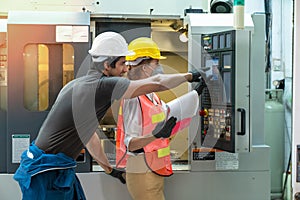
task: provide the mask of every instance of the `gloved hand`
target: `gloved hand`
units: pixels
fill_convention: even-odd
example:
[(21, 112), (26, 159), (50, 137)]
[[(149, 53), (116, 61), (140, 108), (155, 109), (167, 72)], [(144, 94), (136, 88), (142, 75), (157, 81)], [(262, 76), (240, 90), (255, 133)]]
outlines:
[(211, 68), (208, 67), (204, 68), (195, 70), (188, 72), (192, 74), (192, 80), (188, 81), (191, 82), (199, 82), (201, 77), (206, 77), (206, 73), (204, 73), (210, 69)]
[(200, 96), (202, 93), (204, 88), (208, 87), (207, 86), (203, 78), (200, 78), (199, 84), (198, 82), (194, 89), (198, 94)]
[(172, 116), (173, 117), (170, 117), (162, 128), (161, 127), (163, 122), (159, 123), (153, 131), (152, 134), (155, 136), (153, 137), (160, 138), (169, 138), (173, 129), (176, 124), (177, 118), (176, 118)]
[(111, 172), (107, 174), (109, 175), (120, 180), (121, 182), (121, 183), (125, 184), (126, 182), (125, 177), (124, 179), (125, 175), (126, 172), (117, 170), (118, 169), (113, 168)]

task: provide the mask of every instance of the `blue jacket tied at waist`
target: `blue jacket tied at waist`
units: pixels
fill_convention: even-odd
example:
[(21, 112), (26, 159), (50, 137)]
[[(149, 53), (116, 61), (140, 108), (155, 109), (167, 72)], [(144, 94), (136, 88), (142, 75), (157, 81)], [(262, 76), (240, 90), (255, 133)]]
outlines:
[(43, 150), (39, 149), (33, 141), (28, 150), (27, 150), (22, 153), (20, 166), (19, 167), (14, 175), (14, 179), (18, 182), (21, 188), (23, 195), (23, 200), (28, 199), (32, 200), (35, 199), (62, 199), (66, 200), (77, 199), (85, 199), (84, 193), (80, 183), (75, 173), (76, 161), (62, 153), (54, 154), (46, 154)]

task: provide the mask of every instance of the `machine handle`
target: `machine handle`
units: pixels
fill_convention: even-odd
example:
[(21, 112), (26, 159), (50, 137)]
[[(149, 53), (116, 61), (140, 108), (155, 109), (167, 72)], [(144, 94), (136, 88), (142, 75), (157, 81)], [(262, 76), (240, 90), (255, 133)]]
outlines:
[(237, 135), (244, 135), (246, 134), (245, 129), (246, 131), (246, 113), (245, 109), (241, 108), (238, 108), (237, 111), (241, 113), (241, 132), (237, 132)]

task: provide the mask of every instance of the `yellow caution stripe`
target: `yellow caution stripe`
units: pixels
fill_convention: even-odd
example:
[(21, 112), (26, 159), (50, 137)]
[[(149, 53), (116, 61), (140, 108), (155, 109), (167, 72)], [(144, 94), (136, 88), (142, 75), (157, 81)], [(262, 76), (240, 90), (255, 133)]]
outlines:
[(158, 150), (158, 158), (164, 157), (170, 155), (170, 146), (163, 148)]
[(165, 120), (166, 117), (164, 112), (159, 113), (154, 115), (152, 115), (152, 124), (155, 124), (164, 120)]

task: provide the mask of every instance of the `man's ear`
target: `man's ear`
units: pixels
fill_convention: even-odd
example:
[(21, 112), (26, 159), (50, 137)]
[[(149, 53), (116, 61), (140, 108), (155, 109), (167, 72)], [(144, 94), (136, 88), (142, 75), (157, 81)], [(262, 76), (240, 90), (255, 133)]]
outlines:
[(104, 67), (103, 72), (106, 76), (110, 76), (111, 66), (110, 66), (108, 61), (106, 61), (103, 63)]
[(105, 60), (104, 65), (104, 70), (106, 70), (106, 71), (110, 69), (111, 68), (107, 60), (106, 62)]

